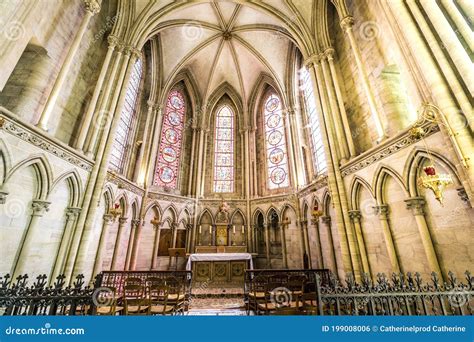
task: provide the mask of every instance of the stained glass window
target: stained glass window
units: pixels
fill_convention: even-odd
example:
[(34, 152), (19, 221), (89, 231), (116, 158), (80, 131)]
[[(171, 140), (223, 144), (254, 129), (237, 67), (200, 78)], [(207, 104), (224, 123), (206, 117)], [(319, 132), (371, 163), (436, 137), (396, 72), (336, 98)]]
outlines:
[(269, 189), (275, 189), (289, 186), (288, 171), (288, 163), (287, 150), (282, 112), (281, 102), (279, 98), (276, 94), (272, 93), (267, 98), (264, 104), (264, 122), (266, 141), (267, 163), (268, 179)]
[(161, 137), (157, 164), (154, 177), (154, 184), (160, 186), (176, 189), (179, 169), (179, 165), (182, 143), (182, 138), (184, 126), (184, 120), (186, 109), (184, 97), (182, 93), (177, 90), (172, 90), (168, 96), (162, 126)]
[(142, 60), (138, 58), (133, 67), (129, 83), (126, 91), (125, 100), (120, 118), (120, 120), (112, 147), (109, 168), (118, 173), (123, 173), (126, 157), (131, 141), (132, 130), (136, 115), (136, 109), (139, 89), (142, 76)]
[(316, 107), (316, 101), (314, 95), (310, 73), (305, 67), (300, 72), (302, 86), (302, 90), (306, 109), (310, 132), (311, 148), (313, 156), (313, 160), (316, 172), (318, 175), (327, 172), (327, 165), (322, 138), (320, 124)]
[(214, 164), (214, 192), (234, 192), (234, 115), (231, 109), (227, 106), (223, 106), (218, 112), (216, 116), (215, 133)]

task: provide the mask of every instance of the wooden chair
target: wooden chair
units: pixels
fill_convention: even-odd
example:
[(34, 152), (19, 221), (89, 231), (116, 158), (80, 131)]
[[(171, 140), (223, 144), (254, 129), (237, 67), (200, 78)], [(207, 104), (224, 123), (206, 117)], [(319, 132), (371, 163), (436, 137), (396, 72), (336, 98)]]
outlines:
[(142, 285), (142, 279), (137, 277), (129, 277), (125, 279), (124, 283), (125, 287), (127, 285)]
[(258, 313), (258, 305), (261, 301), (265, 299), (265, 293), (268, 280), (266, 277), (258, 276), (260, 277), (256, 277), (250, 282), (249, 287), (247, 306), (247, 315), (249, 315), (251, 310), (254, 310), (257, 315)]
[(183, 282), (175, 277), (169, 277), (165, 279), (165, 283), (168, 288), (168, 303), (174, 305), (175, 311), (184, 314), (186, 297), (185, 290), (185, 286)]
[(124, 285), (124, 307), (125, 315), (139, 315), (146, 314), (148, 310), (148, 301), (146, 297), (146, 292), (144, 287), (140, 285)]
[(299, 298), (293, 298), (291, 291), (285, 290), (284, 286), (282, 289), (281, 283), (274, 283), (270, 282), (266, 284), (265, 297), (264, 299), (258, 301), (258, 312), (267, 315), (290, 315), (297, 314), (300, 306)]
[(175, 305), (168, 302), (169, 298), (169, 287), (165, 285), (152, 285), (149, 289), (149, 308), (148, 313), (152, 315), (172, 315), (175, 311)]
[(106, 305), (97, 306), (96, 313), (98, 315), (115, 315), (118, 313), (122, 312), (123, 308), (122, 306), (117, 306), (116, 288), (112, 287), (108, 287), (110, 290), (110, 292), (104, 291), (98, 294), (97, 303), (105, 303)]

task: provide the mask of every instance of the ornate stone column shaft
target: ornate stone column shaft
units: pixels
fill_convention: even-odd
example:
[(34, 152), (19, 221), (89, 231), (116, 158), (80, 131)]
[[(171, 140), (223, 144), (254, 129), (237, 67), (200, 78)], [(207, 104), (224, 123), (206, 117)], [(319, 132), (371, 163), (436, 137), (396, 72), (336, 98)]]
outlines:
[(65, 59), (62, 65), (51, 92), (49, 96), (44, 109), (39, 120), (38, 125), (42, 129), (47, 131), (50, 117), (55, 106), (58, 97), (70, 68), (74, 57), (79, 47), (84, 34), (92, 16), (100, 11), (100, 6), (97, 0), (84, 0), (86, 12), (84, 17), (82, 20), (75, 37), (69, 49)]
[(75, 146), (78, 150), (83, 151), (85, 141), (90, 128), (95, 109), (98, 101), (109, 66), (114, 50), (118, 43), (117, 38), (111, 35), (108, 38), (108, 48), (95, 88), (92, 97), (90, 101), (86, 112), (82, 119), (82, 123), (77, 140)]
[(392, 233), (390, 228), (388, 215), (389, 211), (389, 207), (386, 203), (373, 207), (379, 217), (382, 228), (383, 233), (389, 258), (391, 263), (392, 272), (396, 273), (400, 273), (400, 265), (397, 253), (396, 252), (395, 245), (393, 239)]
[(431, 271), (436, 272), (439, 277), (440, 275), (441, 281), (443, 278), (443, 274), (441, 271), (440, 265), (436, 253), (431, 236), (424, 214), (424, 207), (426, 203), (425, 199), (422, 197), (412, 197), (404, 201), (406, 202), (407, 209), (411, 209), (415, 218), (420, 235), (421, 239), (428, 261)]
[(354, 18), (351, 16), (347, 16), (341, 20), (341, 26), (344, 31), (347, 35), (353, 54), (361, 79), (363, 88), (366, 94), (367, 99), (368, 103), (377, 131), (380, 141), (386, 137), (384, 129), (382, 124), (382, 120), (379, 112), (376, 105), (375, 99), (367, 74), (358, 46), (357, 42), (354, 36), (352, 29), (354, 22)]
[(127, 245), (127, 247), (126, 258), (124, 266), (124, 270), (130, 270), (130, 262), (134, 244), (136, 231), (137, 227), (139, 226), (140, 220), (136, 219), (132, 219), (134, 220), (131, 220), (131, 225), (129, 239)]
[(146, 156), (146, 146), (150, 144), (148, 144), (148, 135), (150, 122), (152, 118), (153, 113), (155, 106), (152, 100), (148, 100), (147, 103), (148, 107), (143, 134), (141, 139), (142, 143), (138, 152), (135, 169), (134, 173), (133, 180), (143, 186), (144, 184), (144, 177), (139, 176), (144, 173), (146, 169), (146, 166), (141, 164), (146, 164), (146, 160), (144, 163), (143, 161)]
[(371, 274), (367, 252), (362, 232), (360, 218), (361, 220), (361, 214), (360, 210), (352, 210), (348, 212), (354, 226), (357, 241), (361, 257), (362, 264), (364, 273)]
[(38, 227), (38, 222), (44, 214), (45, 212), (49, 211), (49, 206), (51, 202), (46, 201), (37, 199), (32, 201), (31, 206), (32, 211), (29, 222), (21, 237), (18, 249), (14, 259), (10, 273), (12, 275), (12, 279), (16, 279), (17, 276), (21, 274), (27, 270), (26, 266), (28, 262), (28, 253), (31, 249), (31, 245), (35, 243), (33, 240), (32, 233)]
[(120, 241), (122, 233), (123, 230), (129, 218), (121, 217), (119, 219), (119, 224), (115, 241), (113, 255), (111, 263), (111, 267), (110, 270), (116, 270), (116, 266), (118, 254), (120, 249)]

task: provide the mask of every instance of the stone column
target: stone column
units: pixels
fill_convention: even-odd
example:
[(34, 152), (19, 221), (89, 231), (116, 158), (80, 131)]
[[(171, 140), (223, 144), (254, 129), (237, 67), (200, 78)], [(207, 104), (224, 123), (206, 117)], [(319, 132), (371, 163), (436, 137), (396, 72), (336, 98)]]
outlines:
[(194, 161), (195, 157), (196, 141), (196, 132), (197, 128), (194, 124), (192, 127), (192, 139), (191, 152), (190, 165), (189, 170), (190, 170), (188, 186), (188, 196), (191, 197), (192, 195), (192, 188), (194, 176)]
[(111, 265), (110, 271), (111, 270), (116, 270), (116, 264), (119, 251), (120, 247), (120, 241), (123, 229), (126, 224), (129, 218), (121, 217), (119, 219), (119, 224), (116, 237)]
[(138, 224), (136, 226), (134, 233), (131, 249), (129, 266), (129, 270), (135, 270), (136, 265), (136, 261), (138, 250), (138, 248), (140, 243), (141, 233), (143, 228), (144, 222), (143, 220), (138, 220)]
[(285, 222), (281, 222), (280, 225), (280, 232), (282, 248), (283, 263), (283, 267), (286, 268), (288, 268), (287, 254), (286, 245), (286, 234), (285, 230), (288, 226), (290, 222), (291, 221), (287, 221)]
[(106, 76), (113, 53), (118, 43), (117, 37), (110, 35), (108, 38), (108, 49), (95, 87), (94, 92), (90, 101), (86, 112), (82, 119), (82, 123), (77, 140), (75, 146), (78, 150), (83, 151), (85, 141), (90, 128), (90, 127), (99, 96), (102, 90), (104, 81)]
[(361, 257), (362, 265), (364, 273), (371, 275), (370, 270), (369, 262), (366, 248), (362, 232), (360, 218), (361, 220), (361, 214), (360, 210), (349, 210), (349, 216), (354, 226), (357, 241)]
[(199, 198), (200, 194), (201, 185), (201, 179), (203, 160), (204, 137), (204, 130), (201, 128), (196, 128), (199, 132), (199, 143), (198, 154), (197, 159), (198, 157), (198, 162), (196, 176), (196, 185), (195, 194), (196, 198)]
[(134, 219), (135, 220), (131, 220), (131, 225), (129, 238), (127, 246), (126, 258), (124, 266), (124, 270), (129, 270), (130, 268), (130, 262), (134, 239), (136, 229), (139, 225), (140, 220)]
[(308, 221), (306, 220), (302, 220), (300, 221), (301, 225), (302, 235), (303, 240), (304, 252), (307, 255), (308, 259), (308, 263), (310, 270), (312, 267), (311, 254), (310, 243), (309, 245), (308, 226)]
[(289, 130), (291, 134), (292, 141), (290, 146), (293, 150), (295, 161), (295, 167), (297, 186), (301, 186), (305, 184), (305, 179), (304, 177), (305, 169), (301, 149), (301, 135), (303, 135), (298, 132), (302, 132), (299, 123), (296, 117), (296, 111), (292, 108), (287, 109), (289, 122)]
[(203, 163), (201, 169), (201, 174), (199, 196), (202, 197), (204, 193), (205, 183), (206, 171), (207, 151), (209, 133), (209, 129), (205, 129), (203, 137), (204, 137), (203, 155), (202, 160), (203, 158)]
[(70, 47), (56, 79), (38, 123), (39, 127), (46, 131), (48, 130), (48, 125), (50, 117), (55, 106), (56, 102), (72, 63), (75, 55), (80, 45), (83, 36), (92, 17), (93, 16), (100, 11), (100, 3), (96, 0), (84, 0), (86, 12), (78, 29), (78, 31)]
[(38, 222), (41, 218), (49, 209), (50, 202), (42, 200), (37, 199), (32, 201), (31, 206), (32, 211), (30, 219), (27, 227), (24, 231), (22, 235), (16, 255), (14, 260), (12, 269), (10, 273), (12, 275), (12, 279), (16, 279), (16, 277), (24, 272), (28, 263), (28, 253), (31, 249), (31, 246), (36, 242), (33, 241), (32, 232), (36, 229)]
[(431, 271), (435, 272), (439, 276), (441, 280), (444, 278), (441, 269), (437, 255), (435, 250), (430, 232), (424, 214), (424, 207), (426, 203), (425, 199), (422, 197), (412, 197), (404, 201), (406, 202), (407, 209), (411, 209), (415, 218), (423, 245), (428, 261)]
[(138, 182), (144, 184), (153, 184), (154, 180), (154, 174), (155, 170), (156, 160), (158, 153), (159, 142), (161, 137), (161, 133), (163, 116), (162, 107), (156, 107), (155, 116), (154, 130), (152, 138), (152, 141), (145, 154), (146, 158), (145, 169), (143, 179), (138, 178)]
[(324, 259), (322, 248), (322, 244), (319, 229), (319, 223), (317, 218), (311, 220), (312, 225), (313, 225), (315, 230), (316, 236), (317, 241), (316, 242), (318, 246), (318, 253), (319, 261), (321, 268), (328, 268), (327, 264)]
[(7, 197), (8, 195), (10, 193), (4, 190), (1, 190), (0, 193), (0, 204), (5, 204), (6, 202)]
[(263, 226), (263, 227), (265, 231), (265, 236), (266, 242), (265, 244), (266, 250), (267, 268), (270, 268), (270, 241), (269, 228), (269, 224), (267, 223), (266, 222)]
[(113, 215), (109, 214), (105, 214), (103, 217), (103, 224), (96, 254), (93, 269), (92, 278), (94, 278), (101, 270), (101, 263), (104, 251), (106, 247), (106, 245), (107, 235), (110, 229), (110, 227), (114, 221), (114, 219)]
[(354, 57), (362, 82), (362, 85), (365, 92), (370, 110), (376, 127), (379, 138), (379, 140), (383, 140), (386, 137), (382, 122), (381, 116), (377, 108), (374, 95), (370, 84), (364, 64), (363, 64), (361, 55), (355, 38), (352, 29), (354, 22), (354, 18), (351, 16), (347, 16), (342, 19), (340, 23), (342, 28), (347, 35)]
[(82, 208), (73, 207), (69, 207), (65, 209), (66, 220), (65, 225), (60, 242), (53, 267), (52, 268), (52, 273), (49, 278), (49, 283), (52, 284), (55, 278), (59, 275), (64, 274), (66, 265), (67, 255), (70, 251), (74, 228), (77, 218)]
[[(445, 47), (445, 50), (451, 58), (461, 77), (464, 81), (471, 94), (474, 94), (473, 66), (472, 62), (453, 29), (441, 10), (437, 2), (430, 0), (423, 0), (418, 3), (420, 3), (442, 42)], [(474, 18), (470, 18), (471, 22)]]
[(335, 91), (341, 117), (346, 139), (348, 145), (350, 157), (356, 157), (356, 151), (355, 146), (353, 140), (351, 131), (347, 116), (347, 113), (345, 109), (344, 102), (341, 91), (334, 62), (334, 49), (328, 48), (324, 53), (329, 63), (330, 71)]
[(155, 233), (153, 244), (152, 255), (150, 269), (152, 270), (156, 268), (157, 255), (160, 237), (161, 233), (160, 229), (161, 225), (161, 221), (153, 224), (153, 229)]
[(327, 92), (329, 105), (332, 113), (332, 120), (338, 143), (340, 146), (340, 150), (342, 162), (346, 162), (348, 159), (350, 153), (348, 148), (347, 141), (345, 136), (345, 132), (342, 126), (341, 119), (337, 102), (336, 96), (333, 90), (332, 80), (332, 76), (330, 74), (328, 62), (325, 54), (319, 54), (320, 62), (324, 77), (325, 85), (325, 89)]
[(397, 253), (395, 247), (392, 234), (390, 227), (388, 213), (389, 215), (389, 207), (386, 203), (373, 207), (377, 214), (378, 214), (382, 229), (387, 250), (391, 265), (392, 272), (396, 273), (400, 273), (400, 265)]
[[(338, 272), (339, 270), (338, 263), (336, 257), (335, 248), (332, 235), (331, 222), (331, 217), (329, 216), (321, 216), (320, 218), (321, 222), (326, 229), (328, 238), (329, 245), (328, 247), (330, 254), (330, 258), (336, 269), (335, 272), (341, 276)], [(326, 263), (328, 264), (324, 265), (327, 268), (329, 268), (330, 263)], [(322, 244), (321, 247), (321, 254), (323, 254), (322, 249)]]
[(286, 110), (283, 113), (284, 130), (285, 134), (285, 138), (287, 142), (287, 154), (288, 152), (287, 164), (289, 168), (290, 178), (291, 179), (290, 184), (294, 186), (294, 188), (298, 188), (298, 179), (297, 177), (298, 171), (296, 159), (293, 148), (295, 145), (291, 128), (291, 124), (289, 116)]
[[(441, 0), (441, 2), (448, 13), (450, 17), (454, 23), (456, 28), (466, 42), (471, 51), (474, 51), (474, 34), (470, 27), (469, 28), (468, 22), (463, 16), (452, 0)], [(472, 3), (466, 7), (470, 7), (472, 17), (470, 17), (471, 23), (474, 18), (474, 7)], [(461, 1), (458, 0), (457, 2), (462, 8)], [(466, 0), (466, 6), (467, 2), (471, 0)]]
[(111, 119), (109, 114), (106, 110), (107, 106), (109, 100), (112, 95), (112, 88), (115, 83), (114, 81), (117, 74), (119, 65), (122, 59), (123, 46), (119, 46), (119, 47), (116, 51), (115, 59), (104, 91), (98, 111), (95, 111), (95, 117), (94, 122), (90, 128), (89, 126), (90, 135), (90, 139), (88, 140), (87, 147), (83, 146), (82, 149), (86, 151), (86, 155), (89, 157), (93, 156), (98, 137), (101, 129), (105, 129), (108, 125)]
[[(150, 122), (152, 118), (153, 112), (156, 106), (154, 105), (153, 101), (149, 100), (147, 102), (148, 107), (143, 134), (141, 139), (142, 143), (137, 155), (136, 166), (133, 178), (134, 182), (138, 182), (140, 175), (146, 172), (146, 166), (141, 164), (147, 164), (143, 162), (143, 161), (146, 156), (146, 147), (148, 144), (147, 139), (148, 141), (148, 134)], [(145, 183), (143, 182), (140, 184), (142, 185)]]

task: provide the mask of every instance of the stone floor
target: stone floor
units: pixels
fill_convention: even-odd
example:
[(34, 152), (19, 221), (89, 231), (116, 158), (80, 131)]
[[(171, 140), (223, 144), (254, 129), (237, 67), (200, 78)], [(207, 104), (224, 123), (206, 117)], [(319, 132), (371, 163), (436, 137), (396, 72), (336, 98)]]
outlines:
[(191, 295), (189, 315), (197, 315), (230, 316), (237, 316), (246, 315), (243, 295), (244, 293), (242, 286), (232, 286), (226, 285), (225, 287), (211, 286), (193, 286)]

